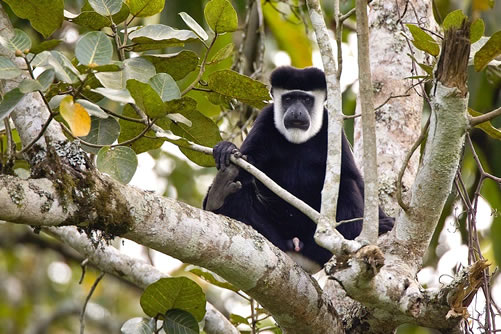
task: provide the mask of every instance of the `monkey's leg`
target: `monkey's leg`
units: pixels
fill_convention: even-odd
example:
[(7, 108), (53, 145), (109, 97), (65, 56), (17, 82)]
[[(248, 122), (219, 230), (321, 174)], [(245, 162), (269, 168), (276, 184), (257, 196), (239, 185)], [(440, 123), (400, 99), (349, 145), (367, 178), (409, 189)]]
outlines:
[(239, 168), (231, 163), (229, 166), (223, 169), (219, 170), (208, 192), (204, 201), (204, 209), (211, 211), (214, 211), (222, 207), (227, 196), (232, 194), (241, 189), (242, 185), (240, 181), (234, 181), (239, 173)]

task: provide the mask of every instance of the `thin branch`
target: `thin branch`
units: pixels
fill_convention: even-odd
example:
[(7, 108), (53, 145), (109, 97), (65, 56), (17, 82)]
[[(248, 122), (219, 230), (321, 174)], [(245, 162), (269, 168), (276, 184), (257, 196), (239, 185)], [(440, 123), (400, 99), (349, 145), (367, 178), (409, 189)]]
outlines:
[(140, 139), (150, 130), (153, 125), (155, 120), (154, 120), (148, 124), (143, 130), (142, 132), (133, 138), (130, 139), (120, 143), (111, 145), (103, 145), (90, 143), (86, 141), (85, 141), (79, 137), (75, 137), (72, 133), (70, 129), (67, 128), (64, 124), (60, 124), (63, 130), (68, 134), (74, 139), (78, 139), (81, 143), (87, 146), (94, 148), (101, 148), (107, 146), (112, 147), (125, 146), (131, 144), (136, 141)]
[(91, 288), (91, 289), (88, 294), (84, 303), (80, 317), (80, 334), (84, 334), (84, 330), (85, 326), (84, 319), (86, 308), (89, 301), (97, 286), (106, 273), (102, 272), (97, 278)]
[(26, 146), (18, 153), (22, 154), (25, 153), (32, 148), (32, 147), (43, 135), (47, 129), (55, 115), (49, 110), (50, 114), (49, 117), (44, 124), (38, 135)]
[(395, 98), (405, 97), (409, 97), (411, 95), (409, 94), (405, 94), (401, 95), (390, 95), (384, 102), (374, 109), (375, 111), (381, 108), (392, 99)]
[[(378, 187), (377, 164), (376, 134), (375, 115), (375, 111), (373, 103), (373, 91), (369, 55), (369, 33), (367, 9), (368, 0), (356, 0), (357, 29), (358, 59), (359, 74), (360, 94), (359, 94), (361, 107), (363, 136), (364, 170), (365, 190), (364, 195), (364, 218), (362, 231), (360, 235), (361, 238), (375, 245), (378, 235)], [(339, 56), (340, 50), (337, 51)]]
[(470, 127), (474, 127), (480, 124), (491, 120), (495, 118), (496, 117), (501, 116), (501, 107), (494, 110), (479, 116), (473, 117), (470, 118)]
[(183, 96), (193, 89), (199, 82), (201, 79), (205, 71), (205, 65), (207, 61), (209, 53), (214, 45), (216, 40), (217, 40), (218, 34), (216, 33), (209, 46), (205, 54), (201, 64), (199, 72), (195, 80), (185, 89), (183, 91), (180, 96)]
[(343, 114), (343, 119), (347, 120), (349, 119), (353, 119), (361, 117), (362, 116), (359, 112), (359, 114), (347, 115)]
[(403, 201), (402, 194), (402, 179), (406, 169), (407, 165), (415, 150), (420, 146), (427, 134), (430, 123), (430, 119), (429, 117), (418, 138), (409, 151), (406, 155), (399, 172), (397, 180), (397, 192), (396, 196), (399, 204), (404, 211), (406, 211), (409, 209), (409, 205)]

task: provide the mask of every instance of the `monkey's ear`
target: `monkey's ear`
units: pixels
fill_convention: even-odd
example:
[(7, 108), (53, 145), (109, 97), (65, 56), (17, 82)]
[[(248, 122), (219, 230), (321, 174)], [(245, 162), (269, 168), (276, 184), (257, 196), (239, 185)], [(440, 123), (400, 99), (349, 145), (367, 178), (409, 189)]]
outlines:
[(274, 98), (273, 89), (273, 88), (270, 89), (270, 93), (272, 97), (273, 98)]

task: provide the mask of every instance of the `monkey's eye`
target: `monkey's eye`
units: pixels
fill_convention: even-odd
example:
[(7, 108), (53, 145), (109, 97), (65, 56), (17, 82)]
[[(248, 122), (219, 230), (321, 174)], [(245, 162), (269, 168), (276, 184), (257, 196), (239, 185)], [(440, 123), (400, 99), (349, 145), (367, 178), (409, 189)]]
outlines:
[(313, 102), (313, 98), (310, 96), (305, 96), (303, 99), (304, 103), (309, 104), (311, 104)]
[(292, 97), (288, 96), (284, 96), (283, 99), (284, 102), (288, 102), (287, 103), (292, 101)]

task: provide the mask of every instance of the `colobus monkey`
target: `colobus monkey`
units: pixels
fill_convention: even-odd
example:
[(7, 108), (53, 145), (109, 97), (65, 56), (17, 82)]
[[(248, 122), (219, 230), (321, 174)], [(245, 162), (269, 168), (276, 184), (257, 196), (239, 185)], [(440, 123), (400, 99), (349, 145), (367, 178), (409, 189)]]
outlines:
[[(283, 251), (287, 252), (299, 263), (306, 257), (307, 261), (299, 264), (312, 273), (317, 270), (333, 255), (328, 251), (317, 245), (313, 238), (316, 226), (308, 217), (281, 199), (248, 173), (229, 163), (231, 153), (240, 153), (251, 163), (291, 193), (319, 211), (321, 203), (321, 191), (324, 183), (327, 151), (327, 112), (324, 106), (327, 92), (324, 72), (316, 68), (297, 69), (290, 67), (279, 67), (271, 75), (271, 92), (274, 103), (264, 108), (258, 116), (253, 127), (243, 143), (240, 150), (232, 143), (223, 141), (215, 146), (213, 154), (219, 171), (204, 201), (204, 208), (213, 212), (231, 217), (250, 225)], [(362, 177), (356, 166), (349, 143), (343, 133), (341, 175), (336, 221), (363, 217), (364, 201), (364, 185)], [(337, 229), (346, 239), (353, 239), (361, 233), (362, 219), (340, 225)], [(392, 230), (394, 219), (385, 215), (380, 208), (379, 213), (380, 224), (379, 234)]]

